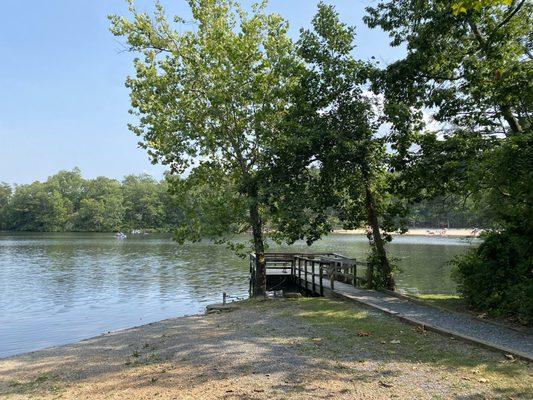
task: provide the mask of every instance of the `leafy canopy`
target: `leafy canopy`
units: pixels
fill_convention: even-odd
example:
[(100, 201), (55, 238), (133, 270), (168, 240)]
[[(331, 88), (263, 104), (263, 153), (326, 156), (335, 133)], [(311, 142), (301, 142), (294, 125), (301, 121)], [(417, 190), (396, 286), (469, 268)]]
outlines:
[[(518, 151), (517, 142), (530, 143), (533, 96), (531, 27), (533, 20), (533, 5), (526, 1), (498, 2), (482, 2), (482, 6), (473, 6), (474, 2), (455, 2), (465, 4), (466, 11), (453, 13), (449, 2), (437, 0), (422, 2), (411, 0), (381, 1), (376, 5), (368, 8), (367, 24), (372, 27), (380, 27), (389, 33), (392, 45), (406, 44), (408, 51), (407, 56), (388, 67), (378, 82), (389, 98), (395, 98), (425, 109), (437, 123), (437, 127), (418, 137), (418, 146), (410, 149), (397, 167), (405, 172), (398, 186), (414, 200), (456, 193), (475, 197), (478, 204), (485, 207), (494, 220), (495, 226), (507, 225), (519, 219), (509, 209), (524, 210), (524, 205), (529, 203), (527, 191), (510, 189), (524, 187), (519, 183), (529, 179), (523, 162), (529, 158), (527, 146)], [(515, 164), (500, 168), (498, 163), (512, 153), (526, 157), (515, 160)], [(510, 138), (521, 134), (522, 139)]]
[[(134, 62), (136, 75), (126, 80), (131, 92), (132, 113), (138, 117), (140, 123), (130, 128), (142, 138), (141, 146), (146, 148), (154, 161), (169, 165), (173, 173), (190, 175), (186, 182), (171, 181), (176, 190), (186, 188), (189, 194), (181, 196), (186, 205), (197, 204), (188, 210), (203, 209), (202, 215), (190, 213), (179, 239), (207, 236), (221, 239), (224, 235), (222, 227), (232, 227), (232, 233), (241, 232), (254, 224), (258, 228), (267, 216), (263, 202), (265, 174), (270, 161), (268, 151), (283, 134), (281, 127), (289, 106), (292, 88), (297, 82), (300, 65), (296, 56), (293, 44), (287, 35), (288, 24), (278, 15), (265, 13), (266, 2), (255, 4), (248, 13), (237, 2), (230, 0), (188, 0), (192, 15), (192, 22), (176, 16), (171, 23), (165, 16), (163, 8), (158, 4), (154, 17), (138, 12), (130, 1), (131, 18), (111, 16), (113, 34), (126, 38), (128, 49), (141, 55)], [(253, 224), (250, 213), (260, 214)]]

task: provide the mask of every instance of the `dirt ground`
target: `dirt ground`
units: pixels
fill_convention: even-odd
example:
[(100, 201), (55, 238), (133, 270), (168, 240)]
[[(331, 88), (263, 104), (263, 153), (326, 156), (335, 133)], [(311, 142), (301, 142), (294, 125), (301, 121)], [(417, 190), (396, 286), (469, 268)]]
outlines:
[(529, 363), (488, 351), (406, 325), (391, 318), (361, 308), (353, 304), (329, 299), (281, 299), (238, 303), (236, 311), (172, 319), (136, 328), (112, 333), (73, 344), (0, 360), (0, 398), (13, 399), (330, 399), (533, 399), (533, 369)]

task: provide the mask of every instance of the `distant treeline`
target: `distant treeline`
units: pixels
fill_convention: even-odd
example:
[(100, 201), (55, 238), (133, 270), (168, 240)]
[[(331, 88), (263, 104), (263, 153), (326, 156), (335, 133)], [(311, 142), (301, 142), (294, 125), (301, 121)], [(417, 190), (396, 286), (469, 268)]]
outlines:
[(85, 179), (81, 176), (81, 171), (77, 168), (71, 171), (62, 171), (48, 178), (46, 182), (36, 182), (12, 187), (4, 183), (0, 184), (0, 229), (15, 231), (46, 231), (50, 232), (67, 231), (114, 231), (136, 229), (166, 231), (176, 225), (180, 217), (179, 209), (172, 206), (165, 181), (158, 181), (148, 175), (128, 175), (121, 181), (104, 177)]
[(464, 199), (457, 196), (450, 196), (448, 197), (439, 197), (430, 201), (424, 201), (415, 205), (411, 206), (408, 220), (410, 228), (471, 228), (487, 228), (491, 227), (491, 222), (485, 210), (475, 205), (473, 201)]
[[(4, 183), (0, 184), (0, 230), (19, 231), (83, 231), (106, 232), (137, 229), (148, 231), (169, 231), (176, 227), (183, 215), (169, 193), (166, 181), (158, 181), (148, 175), (128, 175), (121, 181), (104, 177), (92, 179), (83, 179), (80, 170), (76, 168), (71, 171), (62, 171), (50, 177), (44, 182), (11, 186)], [(452, 198), (420, 203), (413, 207), (409, 219), (410, 227), (441, 227), (454, 228), (486, 226), (485, 221), (470, 204)]]

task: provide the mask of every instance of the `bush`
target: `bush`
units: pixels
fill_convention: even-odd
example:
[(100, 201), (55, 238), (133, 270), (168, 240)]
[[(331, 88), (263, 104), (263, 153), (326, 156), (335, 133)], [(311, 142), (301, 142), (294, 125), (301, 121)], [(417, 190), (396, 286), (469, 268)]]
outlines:
[(533, 273), (531, 241), (526, 235), (518, 235), (505, 232), (491, 232), (485, 238), (484, 242), (477, 248), (454, 260), (456, 267), (453, 274), (454, 279), (458, 284), (458, 289), (468, 304), (475, 309), (487, 312), (490, 316), (509, 317), (529, 325), (533, 324)]

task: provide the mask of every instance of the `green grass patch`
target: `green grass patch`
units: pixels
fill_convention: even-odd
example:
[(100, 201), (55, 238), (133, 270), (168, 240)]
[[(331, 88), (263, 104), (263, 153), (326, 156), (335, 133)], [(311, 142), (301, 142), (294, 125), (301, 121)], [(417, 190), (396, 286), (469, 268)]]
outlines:
[(29, 395), (34, 393), (38, 391), (44, 390), (54, 394), (58, 394), (62, 391), (62, 387), (56, 383), (59, 377), (56, 375), (40, 374), (35, 379), (27, 381), (11, 381), (7, 382), (7, 391), (0, 390), (0, 394), (25, 395)]
[(443, 294), (420, 294), (416, 295), (412, 295), (408, 296), (430, 305), (443, 308), (453, 311), (473, 313), (473, 311), (468, 309), (468, 307), (463, 299), (459, 295)]
[[(295, 301), (298, 310), (288, 309), (283, 312), (287, 318), (298, 318), (314, 327), (313, 334), (322, 338), (320, 352), (327, 351), (331, 356), (365, 358), (370, 361), (385, 362), (402, 362), (431, 365), (444, 373), (452, 374), (459, 381), (461, 385), (486, 379), (497, 391), (512, 393), (533, 398), (533, 391), (528, 383), (532, 382), (532, 370), (528, 363), (517, 360), (510, 362), (503, 355), (486, 351), (477, 347), (430, 332), (426, 332), (388, 316), (362, 308), (354, 303), (323, 298), (304, 298)], [(443, 300), (457, 300), (452, 297)], [(440, 301), (437, 295), (433, 300)]]

